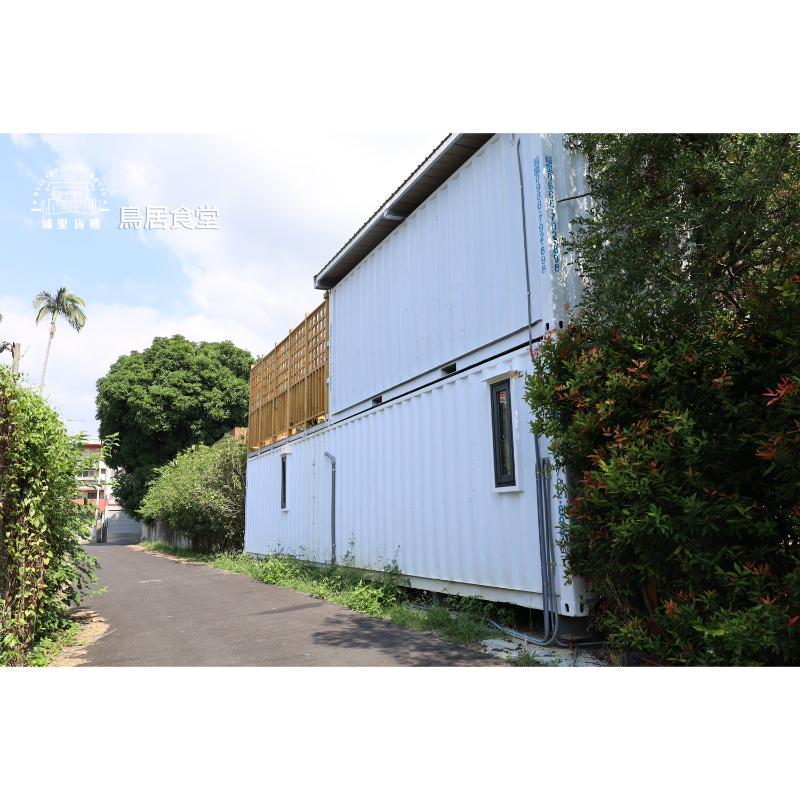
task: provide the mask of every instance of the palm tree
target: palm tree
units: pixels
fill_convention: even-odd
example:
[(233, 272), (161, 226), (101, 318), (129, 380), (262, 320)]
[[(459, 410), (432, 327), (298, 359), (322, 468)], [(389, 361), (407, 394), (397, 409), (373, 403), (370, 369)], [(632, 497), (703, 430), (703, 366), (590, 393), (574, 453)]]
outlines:
[(56, 329), (55, 321), (58, 316), (64, 317), (69, 325), (79, 332), (85, 324), (86, 317), (81, 308), (86, 306), (84, 300), (67, 291), (65, 287), (61, 287), (55, 296), (45, 292), (40, 292), (33, 300), (34, 309), (40, 309), (36, 319), (36, 325), (48, 314), (52, 314), (50, 333), (40, 389), (40, 394), (42, 393), (50, 348)]

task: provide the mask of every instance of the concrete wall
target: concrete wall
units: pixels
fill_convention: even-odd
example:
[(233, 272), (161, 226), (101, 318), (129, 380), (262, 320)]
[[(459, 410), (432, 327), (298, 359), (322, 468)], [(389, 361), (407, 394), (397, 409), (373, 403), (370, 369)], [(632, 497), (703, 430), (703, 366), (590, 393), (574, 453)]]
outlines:
[(142, 523), (141, 526), (141, 541), (154, 542), (161, 542), (170, 546), (184, 548), (191, 548), (192, 544), (190, 538), (183, 534), (173, 529), (164, 522), (158, 522), (153, 526), (148, 526)]

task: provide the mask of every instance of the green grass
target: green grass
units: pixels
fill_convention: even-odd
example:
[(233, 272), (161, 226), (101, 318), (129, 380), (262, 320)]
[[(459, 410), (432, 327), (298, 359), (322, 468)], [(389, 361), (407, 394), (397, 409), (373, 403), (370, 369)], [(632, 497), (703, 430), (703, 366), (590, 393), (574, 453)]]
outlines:
[(321, 568), (282, 554), (272, 554), (257, 560), (239, 553), (200, 554), (190, 549), (171, 547), (159, 542), (139, 542), (141, 547), (207, 564), (215, 568), (248, 575), (269, 584), (281, 585), (372, 616), (378, 617), (415, 630), (432, 632), (444, 640), (470, 645), (487, 638), (497, 638), (498, 631), (485, 621), (488, 617), (508, 624), (512, 622), (509, 610), (475, 597), (447, 596), (443, 604), (420, 607), (427, 600), (426, 593), (406, 587), (395, 562), (378, 572), (369, 572), (352, 567), (346, 562), (341, 566)]

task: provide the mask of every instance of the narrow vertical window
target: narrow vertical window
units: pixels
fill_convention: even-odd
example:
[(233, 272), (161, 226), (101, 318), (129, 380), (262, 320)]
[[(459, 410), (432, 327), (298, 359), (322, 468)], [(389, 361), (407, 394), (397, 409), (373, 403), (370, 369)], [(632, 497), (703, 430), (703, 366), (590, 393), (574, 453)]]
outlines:
[(286, 455), (281, 456), (281, 508), (284, 509), (286, 508)]
[(512, 427), (510, 396), (510, 381), (506, 380), (491, 386), (491, 406), (492, 414), (495, 481), (497, 487), (515, 486), (515, 478)]

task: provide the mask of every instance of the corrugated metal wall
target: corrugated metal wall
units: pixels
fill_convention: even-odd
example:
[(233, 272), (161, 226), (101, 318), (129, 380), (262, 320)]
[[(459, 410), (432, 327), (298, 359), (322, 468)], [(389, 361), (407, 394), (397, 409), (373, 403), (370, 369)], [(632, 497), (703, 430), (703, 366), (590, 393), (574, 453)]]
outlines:
[[(523, 400), (524, 378), (511, 378), (518, 484), (523, 491), (500, 493), (494, 491), (489, 384), (483, 380), (506, 370), (526, 370), (530, 359), (524, 354), (456, 376), (433, 387), (302, 438), (296, 438), (281, 448), (255, 456), (249, 461), (246, 551), (254, 554), (281, 550), (318, 561), (330, 560), (330, 464), (323, 451), (330, 450), (337, 460), (337, 552), (340, 562), (348, 549), (359, 567), (378, 567), (395, 557), (403, 573), (413, 576), (541, 593), (533, 440), (529, 427), (530, 414)], [(287, 512), (280, 509), (280, 454), (287, 451)]]
[(563, 149), (562, 135), (500, 134), (472, 159), (331, 292), (331, 363), (331, 413), (335, 414), (524, 327), (527, 319), (522, 221), (516, 141), (518, 137), (525, 187), (533, 320), (564, 319), (563, 303), (578, 304), (580, 282), (572, 267), (571, 258), (555, 240), (569, 233), (571, 220), (590, 209), (591, 197), (560, 201), (587, 192), (583, 158)]
[[(357, 268), (331, 292), (331, 329), (332, 366), (331, 413), (342, 410), (521, 328), (527, 324), (526, 294), (518, 170), (515, 149), (507, 135), (501, 135), (490, 143), (438, 191)], [(529, 158), (522, 160), (529, 172)]]

